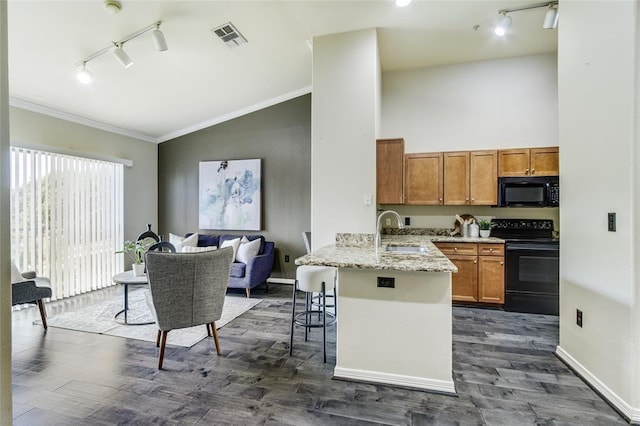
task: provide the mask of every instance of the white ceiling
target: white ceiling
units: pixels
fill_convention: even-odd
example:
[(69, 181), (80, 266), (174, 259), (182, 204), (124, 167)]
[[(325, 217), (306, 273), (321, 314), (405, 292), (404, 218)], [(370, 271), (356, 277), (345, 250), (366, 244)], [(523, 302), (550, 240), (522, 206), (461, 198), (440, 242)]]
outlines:
[[(382, 71), (410, 69), (456, 63), (553, 52), (557, 51), (557, 30), (542, 30), (545, 8), (514, 12), (512, 30), (503, 39), (493, 35), (492, 29), (499, 19), (498, 10), (536, 3), (523, 1), (450, 0), (446, 1), (416, 0), (406, 8), (397, 8), (392, 0), (360, 1), (170, 1), (122, 0), (122, 11), (117, 14), (109, 14), (102, 8), (102, 0), (50, 1), (8, 0), (9, 84), (12, 105), (46, 113), (154, 142), (161, 142), (311, 91), (312, 53), (307, 41), (316, 36), (368, 28), (378, 28)], [(125, 70), (109, 52), (90, 62), (87, 67), (95, 74), (93, 83), (85, 86), (77, 82), (75, 64), (114, 41), (118, 41), (158, 20), (163, 21), (162, 28), (170, 50), (156, 52), (149, 33), (127, 43), (124, 49), (135, 63)], [(249, 40), (248, 44), (231, 50), (211, 33), (211, 29), (230, 21)]]

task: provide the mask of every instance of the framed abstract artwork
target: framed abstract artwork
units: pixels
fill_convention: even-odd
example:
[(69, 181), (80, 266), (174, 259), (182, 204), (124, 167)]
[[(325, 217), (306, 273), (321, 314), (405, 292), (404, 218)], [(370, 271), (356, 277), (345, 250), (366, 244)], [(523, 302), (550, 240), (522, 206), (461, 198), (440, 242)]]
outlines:
[(244, 160), (203, 161), (199, 163), (199, 228), (217, 230), (261, 230), (261, 159), (255, 159)]

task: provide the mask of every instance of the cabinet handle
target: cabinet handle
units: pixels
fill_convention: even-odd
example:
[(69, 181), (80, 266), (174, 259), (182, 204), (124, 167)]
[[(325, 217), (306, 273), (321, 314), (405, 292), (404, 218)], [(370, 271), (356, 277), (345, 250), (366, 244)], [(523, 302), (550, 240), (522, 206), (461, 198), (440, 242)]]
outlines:
[(504, 262), (502, 261), (501, 260), (500, 265), (504, 265)]
[(528, 175), (529, 174), (529, 170), (527, 167), (525, 170), (525, 174)]
[(459, 249), (456, 247), (454, 247), (454, 251), (457, 251)]
[(471, 201), (475, 201), (475, 198), (472, 198)]
[(469, 200), (468, 196), (465, 200), (465, 201), (469, 201)]
[(493, 252), (493, 248), (491, 248), (490, 247), (489, 252)]
[(535, 172), (535, 168), (531, 169), (531, 174), (534, 174)]
[(477, 264), (477, 260), (474, 260), (474, 264)]
[(441, 198), (439, 198), (439, 201), (443, 201), (443, 199)]

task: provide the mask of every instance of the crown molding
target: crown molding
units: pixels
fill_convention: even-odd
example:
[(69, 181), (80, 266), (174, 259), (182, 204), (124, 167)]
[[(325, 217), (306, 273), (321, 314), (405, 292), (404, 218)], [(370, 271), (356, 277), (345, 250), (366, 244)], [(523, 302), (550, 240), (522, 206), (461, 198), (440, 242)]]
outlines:
[(9, 101), (10, 106), (38, 113), (71, 122), (113, 133), (145, 141), (155, 143), (159, 142), (156, 138), (150, 135), (107, 124), (106, 123), (65, 112), (18, 98), (10, 96)]
[(164, 142), (182, 136), (222, 123), (277, 104), (281, 103), (312, 92), (312, 86), (307, 86), (284, 94), (255, 104), (227, 114), (199, 123), (193, 125), (159, 137), (157, 138), (158, 143)]

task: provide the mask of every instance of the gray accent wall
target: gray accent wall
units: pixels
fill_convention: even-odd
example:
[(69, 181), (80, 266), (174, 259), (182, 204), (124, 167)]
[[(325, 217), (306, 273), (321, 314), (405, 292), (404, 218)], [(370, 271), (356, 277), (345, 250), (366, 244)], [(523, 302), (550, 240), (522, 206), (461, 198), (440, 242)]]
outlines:
[[(311, 95), (305, 95), (258, 111), (160, 144), (158, 154), (159, 232), (167, 238), (169, 233), (180, 235), (190, 232), (213, 234), (233, 233), (252, 234), (261, 233), (269, 240), (275, 242), (276, 254), (273, 277), (295, 278), (295, 258), (306, 253), (301, 233), (311, 229), (310, 191), (311, 183)], [(198, 209), (199, 161), (236, 160), (242, 159), (262, 159), (262, 231), (252, 231), (198, 230)], [(285, 262), (285, 255), (289, 255), (289, 263)]]

